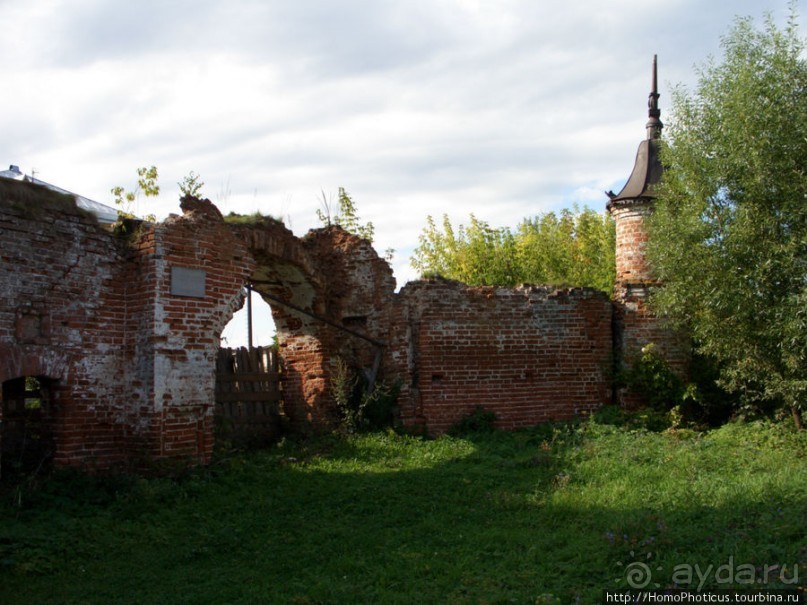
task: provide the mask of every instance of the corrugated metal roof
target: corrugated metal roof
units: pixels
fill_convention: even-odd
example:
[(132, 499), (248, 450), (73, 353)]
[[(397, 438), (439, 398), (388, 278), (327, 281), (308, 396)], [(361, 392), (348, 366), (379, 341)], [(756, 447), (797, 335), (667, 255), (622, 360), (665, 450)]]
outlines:
[(21, 172), (18, 166), (14, 165), (10, 165), (9, 169), (0, 171), (0, 178), (29, 182), (42, 186), (59, 193), (71, 196), (75, 199), (77, 206), (94, 214), (100, 223), (105, 224), (110, 224), (118, 221), (118, 212), (116, 209), (87, 198), (46, 182), (39, 179), (35, 179)]

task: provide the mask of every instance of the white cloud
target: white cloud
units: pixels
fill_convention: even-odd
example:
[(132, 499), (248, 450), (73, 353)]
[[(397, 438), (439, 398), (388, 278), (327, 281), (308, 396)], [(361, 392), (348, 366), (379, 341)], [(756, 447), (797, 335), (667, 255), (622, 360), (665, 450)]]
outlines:
[(741, 0), (734, 2), (616, 0), (549, 3), (530, 0), (414, 0), (402, 3), (371, 0), (232, 0), (225, 3), (212, 0), (33, 0), (0, 5), (0, 56), (4, 57), (0, 160), (38, 171), (43, 179), (107, 203), (112, 185), (133, 186), (137, 166), (157, 164), (164, 193), (153, 209), (160, 217), (177, 211), (177, 182), (192, 169), (206, 182), (205, 192), (226, 211), (263, 212), (289, 217), (296, 233), (315, 226), (319, 192), (334, 193), (342, 185), (353, 195), (362, 217), (375, 223), (378, 249), (397, 248), (395, 267), (397, 278), (413, 277), (407, 259), (429, 214), (463, 223), (471, 212), (495, 225), (514, 225), (523, 217), (577, 203), (603, 209), (606, 189), (618, 189), (629, 175), (638, 142), (643, 138), (652, 54), (659, 54), (662, 119), (667, 119), (668, 82), (694, 82), (693, 65), (719, 52), (719, 41), (737, 13), (759, 17), (768, 9), (782, 22), (788, 0)]

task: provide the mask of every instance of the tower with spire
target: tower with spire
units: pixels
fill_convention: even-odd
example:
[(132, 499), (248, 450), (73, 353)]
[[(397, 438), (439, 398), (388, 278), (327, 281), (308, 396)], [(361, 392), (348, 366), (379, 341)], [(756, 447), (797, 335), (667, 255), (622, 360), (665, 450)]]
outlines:
[[(616, 358), (623, 369), (630, 366), (642, 353), (643, 349), (652, 343), (655, 349), (678, 374), (685, 375), (688, 361), (684, 339), (650, 311), (647, 302), (652, 289), (658, 285), (649, 262), (646, 249), (648, 240), (647, 221), (653, 210), (657, 187), (661, 180), (663, 168), (660, 158), (661, 135), (663, 127), (658, 104), (657, 58), (654, 54), (652, 70), (652, 85), (648, 100), (648, 121), (646, 125), (646, 138), (640, 142), (633, 169), (626, 183), (619, 193), (607, 192), (609, 199), (607, 208), (614, 220), (616, 233), (616, 279), (614, 299), (617, 306), (616, 337)], [(638, 394), (622, 391), (618, 398), (623, 405), (633, 406), (642, 402)]]

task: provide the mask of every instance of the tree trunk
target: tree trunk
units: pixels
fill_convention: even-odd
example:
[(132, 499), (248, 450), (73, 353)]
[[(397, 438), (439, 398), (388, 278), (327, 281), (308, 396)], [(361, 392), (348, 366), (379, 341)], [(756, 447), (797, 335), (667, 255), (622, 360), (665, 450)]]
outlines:
[(792, 405), (791, 408), (792, 415), (796, 429), (800, 431), (803, 429), (802, 417), (800, 409), (796, 405)]

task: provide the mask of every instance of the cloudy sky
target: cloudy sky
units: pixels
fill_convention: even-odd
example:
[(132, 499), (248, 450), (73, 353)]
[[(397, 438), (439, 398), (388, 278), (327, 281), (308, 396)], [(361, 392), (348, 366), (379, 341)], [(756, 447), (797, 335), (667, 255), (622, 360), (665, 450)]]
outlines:
[(653, 54), (658, 54), (662, 120), (672, 84), (694, 85), (696, 65), (720, 53), (719, 42), (737, 15), (750, 15), (759, 22), (766, 11), (783, 24), (788, 0), (486, 0), (0, 0), (0, 55), (2, 59), (0, 169), (15, 164), (49, 182), (107, 204), (112, 186), (134, 187), (137, 166), (157, 165), (163, 192), (158, 200), (142, 202), (138, 212), (163, 217), (178, 211), (178, 182), (193, 169), (205, 183), (203, 192), (225, 212), (260, 212), (282, 217), (299, 236), (318, 224), (315, 214), (323, 195), (331, 199), (344, 186), (357, 203), (361, 218), (375, 223), (377, 250), (396, 249), (394, 268), (399, 284), (415, 277), (408, 260), (429, 214), (465, 223), (470, 212), (496, 226), (515, 225), (524, 217), (577, 204), (603, 210), (606, 189), (619, 189), (629, 174), (638, 142), (643, 138)]

